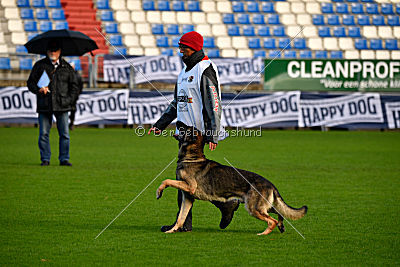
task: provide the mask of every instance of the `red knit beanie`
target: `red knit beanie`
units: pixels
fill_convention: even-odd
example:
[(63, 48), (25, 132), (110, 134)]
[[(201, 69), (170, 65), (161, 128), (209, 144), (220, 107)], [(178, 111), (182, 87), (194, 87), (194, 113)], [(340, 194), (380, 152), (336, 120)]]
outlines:
[(203, 45), (203, 36), (198, 33), (194, 31), (190, 31), (192, 32), (185, 33), (180, 39), (179, 44), (182, 44), (188, 46), (196, 51), (198, 51), (202, 49)]

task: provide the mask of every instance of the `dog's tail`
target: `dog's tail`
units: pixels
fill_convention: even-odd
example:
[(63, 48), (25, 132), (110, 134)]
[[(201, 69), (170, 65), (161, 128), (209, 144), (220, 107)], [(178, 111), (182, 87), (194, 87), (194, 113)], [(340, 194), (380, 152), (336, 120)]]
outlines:
[(275, 188), (274, 193), (274, 208), (282, 215), (286, 218), (288, 218), (293, 220), (297, 220), (301, 218), (307, 213), (308, 207), (304, 206), (300, 208), (294, 208), (286, 204), (283, 199)]

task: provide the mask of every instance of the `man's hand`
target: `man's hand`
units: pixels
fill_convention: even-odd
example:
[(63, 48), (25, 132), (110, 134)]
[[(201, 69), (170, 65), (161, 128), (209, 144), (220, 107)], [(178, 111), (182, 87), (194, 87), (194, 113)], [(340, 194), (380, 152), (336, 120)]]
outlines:
[(216, 149), (217, 145), (218, 144), (210, 142), (209, 145), (209, 149), (212, 151)]
[(49, 91), (50, 92), (49, 88), (47, 87), (42, 87), (41, 89), (40, 87), (39, 93), (42, 93), (46, 95)]
[(158, 135), (161, 134), (161, 130), (159, 130), (159, 129), (155, 127), (151, 127), (149, 131), (148, 130), (148, 135), (150, 135), (153, 130), (154, 134)]

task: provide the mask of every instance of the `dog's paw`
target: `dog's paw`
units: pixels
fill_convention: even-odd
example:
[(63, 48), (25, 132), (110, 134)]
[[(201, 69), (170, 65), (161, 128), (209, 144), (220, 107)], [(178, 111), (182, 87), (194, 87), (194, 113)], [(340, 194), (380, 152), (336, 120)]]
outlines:
[(157, 200), (158, 198), (159, 200), (162, 196), (163, 190), (159, 188), (156, 193)]

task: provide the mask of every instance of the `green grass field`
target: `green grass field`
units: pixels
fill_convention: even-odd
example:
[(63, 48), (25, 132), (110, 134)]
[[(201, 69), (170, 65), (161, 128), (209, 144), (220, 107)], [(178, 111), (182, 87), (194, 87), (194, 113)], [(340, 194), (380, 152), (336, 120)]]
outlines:
[(51, 131), (52, 156), (51, 167), (41, 167), (37, 145), (38, 129), (26, 128), (0, 128), (0, 249), (0, 265), (31, 265), (48, 264), (81, 266), (86, 265), (191, 265), (195, 266), (300, 265), (400, 265), (400, 204), (400, 132), (362, 132), (272, 131), (263, 131), (262, 137), (244, 138), (230, 138), (220, 143), (216, 151), (206, 153), (207, 157), (225, 164), (224, 156), (237, 167), (259, 173), (274, 183), (288, 204), (295, 207), (308, 205), (310, 211), (303, 219), (290, 222), (304, 235), (305, 240), (286, 222), (286, 232), (281, 235), (277, 229), (267, 236), (255, 235), (266, 228), (266, 224), (250, 216), (242, 204), (230, 225), (226, 230), (219, 230), (220, 211), (208, 202), (196, 201), (193, 210), (193, 232), (187, 233), (165, 234), (159, 231), (161, 225), (173, 223), (177, 210), (176, 189), (168, 188), (160, 200), (155, 199), (156, 189), (165, 177), (175, 177), (175, 162), (95, 241), (96, 235), (177, 155), (177, 142), (172, 138), (148, 136), (138, 138), (131, 129), (77, 129), (71, 133), (71, 156), (72, 168), (58, 166), (58, 136), (55, 128)]

